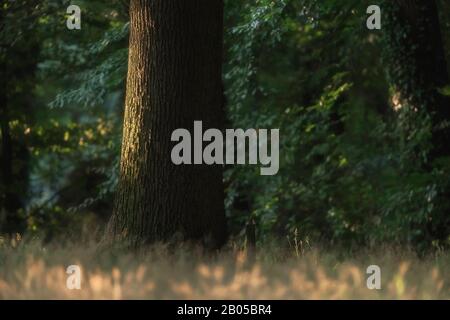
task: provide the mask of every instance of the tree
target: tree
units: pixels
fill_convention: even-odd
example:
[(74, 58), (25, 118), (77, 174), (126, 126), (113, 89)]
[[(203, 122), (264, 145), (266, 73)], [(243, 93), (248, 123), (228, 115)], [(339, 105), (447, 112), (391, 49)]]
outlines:
[(189, 165), (174, 165), (171, 160), (171, 133), (178, 128), (192, 128), (195, 120), (202, 120), (204, 128), (222, 128), (224, 119), (222, 83), (221, 77), (222, 69), (223, 0), (132, 0), (130, 4), (130, 30), (128, 71), (119, 182), (112, 216), (106, 232), (106, 240), (124, 239), (136, 246), (143, 242), (167, 241), (173, 239), (206, 241), (208, 245), (217, 247), (224, 243), (226, 236), (226, 226), (224, 210), (224, 195), (221, 166)]
[[(408, 107), (407, 112), (416, 114), (421, 118), (428, 118), (431, 131), (430, 147), (427, 151), (427, 160), (425, 164), (425, 170), (432, 174), (437, 165), (441, 166), (450, 155), (450, 98), (441, 93), (441, 89), (449, 85), (449, 78), (439, 18), (437, 2), (433, 0), (417, 0), (411, 1), (399, 0), (385, 2), (384, 28), (385, 32), (385, 55), (388, 69), (389, 79), (394, 91), (394, 104), (398, 107)], [(425, 224), (426, 228), (418, 233), (430, 242), (437, 239), (444, 243), (448, 237), (450, 226), (448, 199), (450, 192), (450, 185), (444, 183), (439, 189), (433, 204), (433, 211), (427, 214)], [(406, 125), (410, 127), (407, 131), (419, 132), (413, 123)], [(439, 183), (439, 177), (434, 175), (434, 182)], [(441, 168), (438, 172), (446, 173)], [(449, 181), (446, 176), (443, 181)]]
[(35, 116), (34, 85), (40, 47), (35, 31), (40, 11), (36, 10), (30, 11), (28, 6), (33, 7), (37, 5), (37, 1), (6, 1), (0, 8), (0, 71), (0, 233), (10, 234), (23, 232), (27, 226), (24, 212), (28, 199), (30, 164), (30, 129), (33, 125)]
[(430, 116), (433, 129), (431, 142), (433, 147), (428, 159), (433, 160), (439, 157), (450, 155), (450, 99), (440, 93), (439, 89), (449, 84), (449, 79), (436, 0), (418, 0), (410, 1), (403, 0), (385, 1), (384, 12), (385, 54), (390, 82), (394, 89), (395, 103), (399, 106), (409, 105), (414, 111), (423, 111)]

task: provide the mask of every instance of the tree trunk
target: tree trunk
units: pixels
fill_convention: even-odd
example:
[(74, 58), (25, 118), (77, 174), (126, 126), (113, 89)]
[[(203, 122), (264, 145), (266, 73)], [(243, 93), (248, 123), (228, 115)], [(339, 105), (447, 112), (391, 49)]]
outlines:
[[(30, 165), (30, 154), (27, 135), (17, 127), (32, 128), (34, 121), (34, 113), (35, 105), (33, 92), (35, 84), (35, 73), (38, 61), (40, 46), (33, 28), (29, 27), (35, 25), (37, 17), (30, 13), (28, 9), (24, 9), (23, 2), (9, 1), (8, 5), (0, 7), (0, 28), (3, 32), (0, 41), (0, 169), (0, 234), (6, 234), (23, 233), (26, 228), (26, 219), (25, 210), (28, 199)], [(27, 21), (28, 29), (21, 29), (20, 35), (12, 36), (6, 36), (12, 33), (7, 30), (15, 19), (22, 19)], [(20, 125), (15, 128), (11, 125), (14, 121)]]
[[(432, 170), (434, 161), (441, 158), (450, 156), (450, 99), (439, 92), (439, 88), (449, 85), (449, 79), (440, 25), (437, 5), (435, 0), (394, 0), (396, 1), (385, 1), (383, 26), (385, 38), (385, 54), (390, 82), (394, 90), (397, 106), (407, 106), (416, 114), (429, 117), (432, 129), (431, 134), (430, 148), (424, 169)], [(446, 204), (450, 195), (449, 186), (443, 186), (434, 202), (436, 214), (427, 219), (424, 235), (428, 241), (438, 240), (446, 241), (450, 229), (449, 209)]]
[(224, 210), (224, 195), (221, 166), (191, 165), (174, 165), (171, 160), (171, 149), (175, 143), (171, 143), (171, 133), (178, 128), (186, 128), (192, 133), (194, 120), (203, 120), (203, 128), (222, 128), (224, 119), (222, 81), (223, 0), (130, 0), (130, 33), (128, 71), (119, 184), (112, 217), (106, 232), (106, 240), (125, 240), (136, 246), (142, 243), (176, 240), (203, 240), (207, 246), (218, 247), (224, 243), (226, 236), (226, 224)]
[(439, 93), (439, 88), (449, 85), (449, 79), (437, 7), (435, 0), (390, 0), (384, 2), (383, 13), (383, 26), (385, 42), (385, 57), (387, 64), (390, 81), (395, 93), (395, 104), (402, 106), (408, 105), (417, 111), (424, 111), (430, 116), (433, 128), (432, 139), (432, 148), (429, 158), (430, 162), (439, 157), (450, 155), (450, 99)]

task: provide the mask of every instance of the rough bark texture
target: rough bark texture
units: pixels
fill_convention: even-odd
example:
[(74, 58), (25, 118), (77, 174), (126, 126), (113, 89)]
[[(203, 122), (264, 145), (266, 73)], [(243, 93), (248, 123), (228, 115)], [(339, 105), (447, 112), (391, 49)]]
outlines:
[(175, 143), (171, 141), (171, 133), (178, 128), (187, 128), (193, 136), (193, 120), (203, 120), (203, 130), (210, 128), (222, 128), (224, 119), (221, 71), (222, 58), (223, 0), (130, 0), (130, 31), (128, 72), (119, 185), (116, 196), (113, 213), (107, 232), (107, 239), (125, 239), (136, 245), (145, 242), (180, 240), (203, 240), (210, 246), (217, 247), (224, 243), (226, 236), (226, 226), (224, 210), (224, 195), (221, 166), (191, 165), (174, 165), (171, 160), (171, 150)]
[(399, 105), (409, 105), (420, 111), (425, 111), (431, 117), (433, 128), (432, 142), (433, 146), (430, 156), (430, 160), (443, 156), (450, 155), (450, 99), (439, 93), (439, 89), (449, 84), (449, 79), (437, 7), (435, 0), (390, 0), (384, 2), (383, 13), (383, 27), (385, 38), (385, 55), (390, 81), (397, 95), (396, 100)]

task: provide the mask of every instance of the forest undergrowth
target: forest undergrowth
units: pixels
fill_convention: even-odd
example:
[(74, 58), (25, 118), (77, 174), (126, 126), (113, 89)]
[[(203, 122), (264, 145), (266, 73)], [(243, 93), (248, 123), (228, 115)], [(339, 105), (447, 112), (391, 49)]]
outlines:
[[(380, 248), (376, 250), (360, 250), (353, 252), (315, 248), (306, 249), (286, 246), (285, 250), (273, 244), (259, 246), (254, 254), (235, 243), (230, 243), (219, 252), (206, 253), (195, 247), (174, 248), (164, 245), (156, 245), (134, 252), (120, 249), (102, 250), (95, 244), (54, 243), (44, 244), (40, 241), (2, 238), (0, 248), (0, 299), (239, 299), (450, 299), (450, 254), (443, 252), (419, 258), (412, 250), (397, 248)], [(372, 274), (366, 270), (371, 265), (380, 266), (381, 289), (368, 289), (368, 283)], [(80, 289), (68, 289), (67, 282), (72, 275), (68, 273), (69, 266), (78, 266), (80, 271)]]

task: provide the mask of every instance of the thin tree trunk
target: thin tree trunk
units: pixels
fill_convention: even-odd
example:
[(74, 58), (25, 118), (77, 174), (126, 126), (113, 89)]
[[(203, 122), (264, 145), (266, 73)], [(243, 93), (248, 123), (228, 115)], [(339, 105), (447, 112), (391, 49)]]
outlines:
[(222, 128), (224, 119), (222, 101), (222, 82), (221, 78), (223, 18), (223, 0), (130, 0), (130, 31), (128, 72), (119, 183), (112, 217), (107, 230), (106, 239), (125, 239), (135, 245), (146, 242), (177, 240), (205, 240), (208, 246), (218, 247), (224, 243), (226, 236), (226, 226), (224, 210), (224, 195), (221, 166), (189, 165), (174, 165), (171, 160), (171, 133), (178, 128), (185, 128), (192, 132), (194, 120), (202, 120), (204, 131), (208, 128)]
[[(38, 59), (39, 46), (33, 29), (21, 29), (20, 36), (12, 37), (1, 37), (0, 42), (0, 161), (0, 233), (12, 234), (25, 232), (26, 226), (26, 217), (24, 213), (26, 205), (29, 185), (30, 154), (26, 134), (12, 127), (10, 122), (17, 122), (30, 128), (33, 124), (34, 106), (33, 94), (35, 75)], [(10, 1), (9, 5), (0, 8), (0, 29), (4, 29), (15, 17), (28, 18), (29, 25), (34, 25), (36, 18), (29, 16), (19, 4)]]

